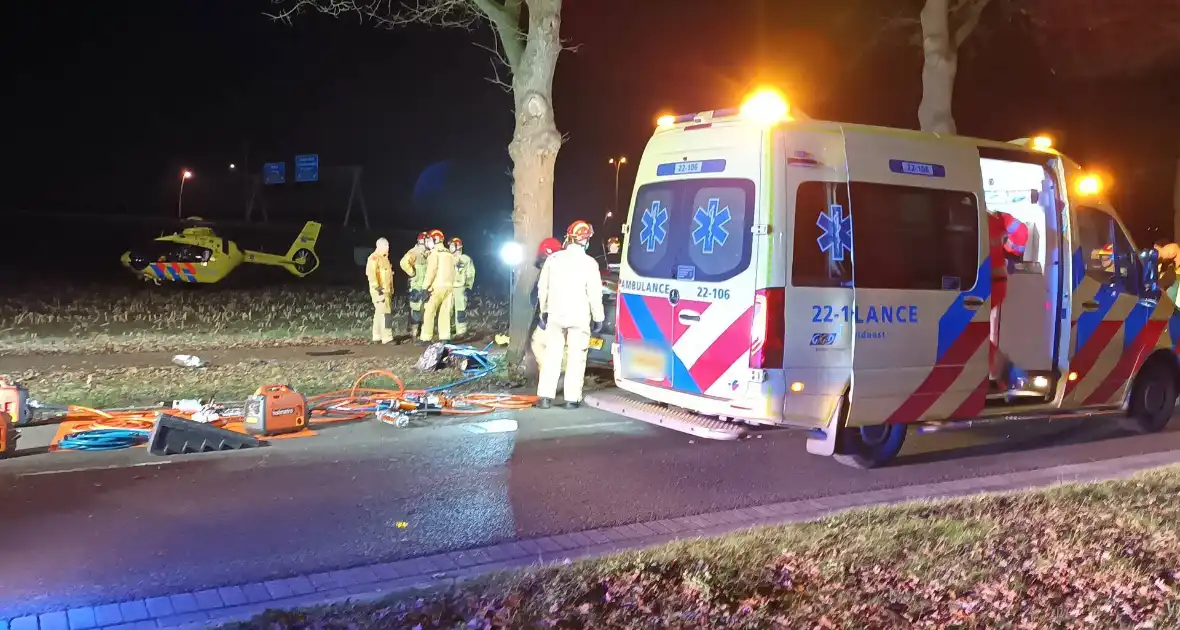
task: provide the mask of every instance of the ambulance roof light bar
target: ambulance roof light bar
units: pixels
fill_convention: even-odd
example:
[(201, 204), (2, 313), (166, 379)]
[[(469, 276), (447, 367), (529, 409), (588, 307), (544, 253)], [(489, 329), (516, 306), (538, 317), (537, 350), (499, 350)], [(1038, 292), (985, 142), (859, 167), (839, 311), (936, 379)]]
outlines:
[(1054, 142), (1051, 136), (1042, 134), (1029, 138), (1021, 138), (1009, 141), (1008, 143), (1037, 151), (1049, 153), (1058, 153), (1053, 146)]
[(755, 91), (744, 101), (741, 107), (711, 110), (690, 114), (665, 114), (658, 117), (656, 122), (659, 129), (668, 129), (682, 125), (708, 125), (715, 120), (738, 117), (766, 125), (772, 125), (779, 122), (807, 117), (791, 107), (789, 103), (778, 91), (767, 88)]

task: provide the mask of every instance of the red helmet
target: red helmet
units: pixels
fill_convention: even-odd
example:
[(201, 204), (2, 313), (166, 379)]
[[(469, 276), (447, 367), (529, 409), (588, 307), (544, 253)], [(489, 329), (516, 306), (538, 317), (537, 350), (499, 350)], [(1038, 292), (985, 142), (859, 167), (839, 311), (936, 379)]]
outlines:
[(461, 239), (457, 237), (452, 237), (449, 242), (448, 245), (457, 249), (463, 249), (463, 244)]
[(562, 247), (561, 243), (556, 239), (551, 237), (543, 240), (540, 244), (537, 251), (537, 258), (544, 259), (550, 255), (560, 250)]
[(431, 229), (427, 234), (427, 236), (433, 239), (436, 244), (440, 244), (445, 241), (445, 237), (444, 233), (440, 230), (436, 229)]
[(425, 232), (420, 232), (417, 237), (417, 239), (416, 239), (418, 243), (423, 243), (427, 237), (429, 235)]
[(572, 223), (567, 230), (566, 235), (567, 241), (587, 241), (593, 236), (594, 231), (591, 225), (585, 221), (579, 220)]

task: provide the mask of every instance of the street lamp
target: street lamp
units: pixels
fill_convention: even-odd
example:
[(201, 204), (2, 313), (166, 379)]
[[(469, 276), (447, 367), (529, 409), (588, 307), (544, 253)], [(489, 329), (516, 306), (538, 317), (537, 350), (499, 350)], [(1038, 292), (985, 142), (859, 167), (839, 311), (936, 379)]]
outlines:
[(616, 171), (615, 178), (615, 186), (613, 202), (614, 206), (613, 210), (617, 210), (619, 205), (619, 175), (622, 165), (627, 164), (627, 158), (623, 156), (616, 157), (611, 157), (607, 164), (613, 165)]
[(183, 218), (182, 209), (182, 203), (184, 186), (185, 182), (193, 177), (193, 173), (186, 169), (182, 171), (181, 177), (180, 188), (178, 198), (178, 218)]

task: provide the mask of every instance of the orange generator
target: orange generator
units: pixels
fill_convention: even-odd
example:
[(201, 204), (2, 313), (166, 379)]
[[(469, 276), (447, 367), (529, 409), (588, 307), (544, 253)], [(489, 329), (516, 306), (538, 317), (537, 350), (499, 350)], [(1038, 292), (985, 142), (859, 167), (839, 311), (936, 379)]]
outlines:
[(0, 375), (0, 412), (6, 413), (10, 418), (5, 424), (23, 426), (31, 421), (31, 415), (28, 403), (28, 390), (21, 384), (9, 380)]
[(0, 411), (0, 459), (12, 456), (16, 450), (16, 442), (19, 434), (15, 427), (11, 415), (3, 411)]
[(307, 428), (308, 413), (306, 397), (287, 385), (267, 385), (261, 387), (252, 395), (247, 398), (244, 410), (244, 425), (248, 433), (263, 436), (297, 432)]

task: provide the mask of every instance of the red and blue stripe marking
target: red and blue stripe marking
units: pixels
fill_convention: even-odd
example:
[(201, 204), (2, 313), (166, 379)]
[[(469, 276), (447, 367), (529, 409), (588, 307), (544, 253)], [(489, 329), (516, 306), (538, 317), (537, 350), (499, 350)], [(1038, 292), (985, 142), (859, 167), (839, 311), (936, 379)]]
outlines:
[[(986, 301), (991, 294), (990, 256), (977, 269), (977, 275), (973, 288), (958, 295), (939, 319), (937, 355), (934, 367), (919, 386), (887, 419), (887, 423), (908, 423), (918, 421), (957, 380), (972, 357), (989, 338), (989, 321), (977, 322), (973, 321), (979, 309), (968, 308), (964, 303), (969, 297)], [(966, 399), (951, 417), (970, 417), (982, 410), (987, 390), (986, 377)]]
[(196, 271), (195, 266), (191, 263), (178, 263), (159, 262), (152, 263), (149, 267), (154, 275), (159, 279), (186, 282), (196, 282)]

